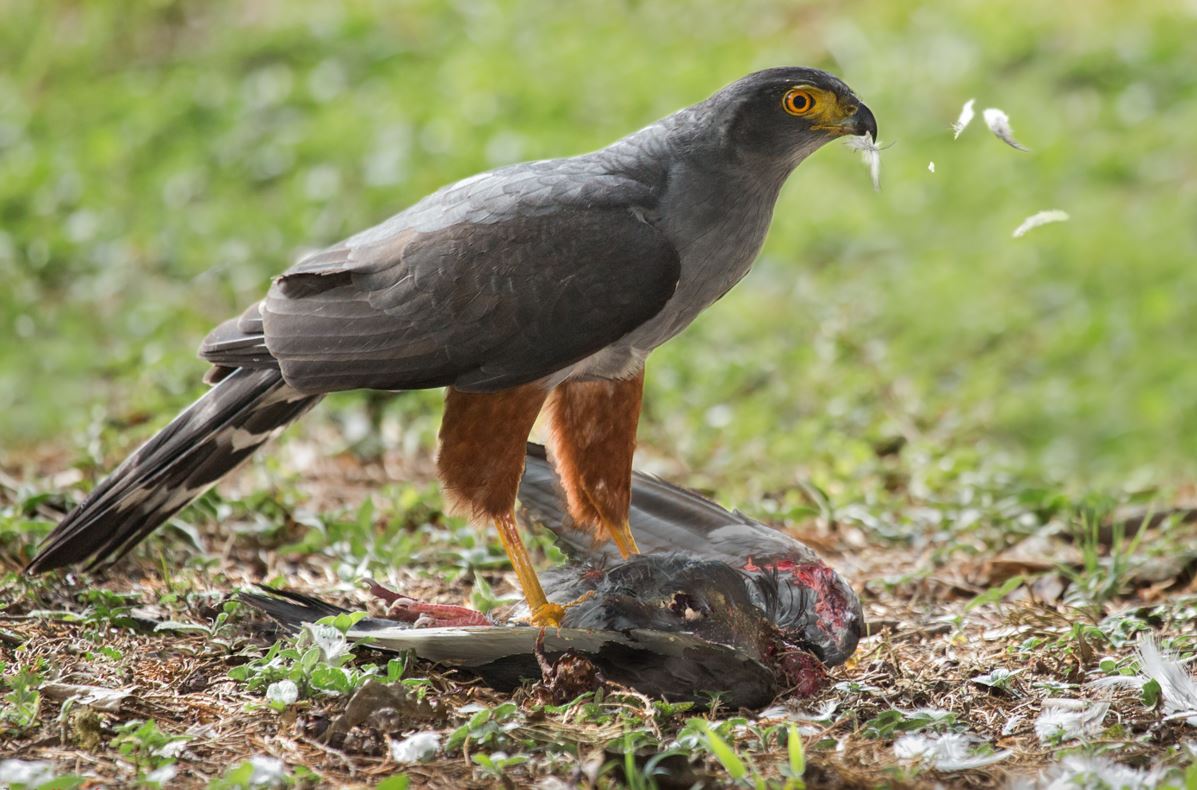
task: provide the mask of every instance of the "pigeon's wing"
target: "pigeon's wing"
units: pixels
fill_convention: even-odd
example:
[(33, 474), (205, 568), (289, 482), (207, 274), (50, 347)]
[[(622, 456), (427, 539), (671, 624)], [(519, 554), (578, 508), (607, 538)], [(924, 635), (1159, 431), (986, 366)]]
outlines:
[[(631, 687), (648, 695), (703, 703), (717, 692), (725, 705), (756, 708), (768, 704), (780, 690), (776, 676), (760, 662), (729, 646), (707, 642), (692, 635), (637, 629), (622, 632), (579, 628), (542, 629), (526, 626), (481, 626), (442, 628), (413, 628), (409, 624), (368, 617), (351, 627), (346, 636), (381, 650), (414, 653), (419, 658), (469, 670), (503, 691), (541, 675), (535, 654), (537, 638), (542, 636), (542, 650), (550, 661), (566, 653), (587, 657), (605, 678)], [(286, 591), (270, 590), (270, 596), (243, 592), (239, 599), (273, 617), (292, 632), (319, 618), (343, 610), (312, 597)]]
[(680, 273), (680, 259), (671, 241), (649, 220), (651, 199), (633, 182), (540, 165), (474, 179), (432, 196), (381, 225), (304, 259), (277, 279), (264, 300), (241, 317), (218, 327), (201, 348), (200, 354), (220, 368), (267, 365), (280, 367), (289, 385), (311, 393), (359, 388), (406, 389), (451, 385), (470, 391), (490, 391), (512, 387), (548, 376), (605, 348), (657, 314), (674, 294)]
[[(737, 511), (730, 511), (692, 491), (644, 473), (633, 472), (629, 524), (642, 553), (680, 552), (692, 557), (725, 562), (740, 568), (751, 558), (786, 557), (796, 561), (810, 561), (818, 558), (807, 546), (772, 527), (752, 519)], [(523, 520), (543, 526), (553, 532), (562, 548), (575, 557), (616, 561), (621, 557), (609, 541), (595, 547), (589, 532), (577, 528), (569, 515), (560, 481), (543, 447), (529, 443), (519, 497)]]

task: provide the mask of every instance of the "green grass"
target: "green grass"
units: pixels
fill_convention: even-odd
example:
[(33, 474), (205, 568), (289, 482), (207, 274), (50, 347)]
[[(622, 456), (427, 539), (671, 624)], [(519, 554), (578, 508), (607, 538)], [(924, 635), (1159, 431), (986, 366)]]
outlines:
[[(1076, 752), (1183, 771), (1183, 724), (1160, 725), (1158, 698), (1125, 692), (1095, 741), (1040, 744), (1030, 726), (1044, 697), (1096, 697), (1087, 680), (1138, 671), (1133, 648), (1152, 629), (1184, 657), (1194, 654), (1194, 527), (1175, 515), (1141, 530), (1108, 527), (1128, 510), (1161, 510), (1189, 501), (1197, 465), (1197, 282), (1196, 11), (1191, 2), (853, 4), (760, 2), (436, 3), (47, 2), (0, 0), (0, 559), (1, 732), (67, 771), (73, 748), (93, 752), (99, 774), (131, 782), (162, 767), (211, 787), (248, 787), (261, 752), (286, 758), (286, 784), (336, 781), (374, 787), (389, 771), (368, 749), (339, 759), (303, 742), (308, 724), (339, 713), (352, 689), (373, 678), (401, 682), (445, 704), (433, 723), (447, 745), (433, 764), (411, 767), (412, 783), (525, 782), (535, 776), (591, 771), (604, 786), (648, 787), (681, 761), (702, 781), (785, 787), (847, 782), (919, 785), (933, 769), (894, 758), (893, 743), (904, 734), (964, 733), (1016, 752), (1002, 770), (1029, 773)], [(855, 155), (834, 144), (804, 163), (783, 192), (767, 247), (750, 278), (650, 360), (641, 464), (761, 517), (814, 536), (861, 591), (869, 618), (896, 630), (871, 639), (797, 724), (718, 710), (711, 715), (601, 692), (555, 706), (471, 689), (425, 665), (390, 666), (376, 654), (318, 661), (303, 638), (262, 641), (260, 625), (221, 596), (249, 580), (283, 581), (360, 606), (347, 586), (367, 573), (443, 599), (494, 607), (513, 593), (499, 543), (446, 516), (428, 472), (441, 394), (337, 395), (223, 489), (206, 495), (103, 585), (23, 579), (15, 572), (65, 504), (202, 390), (194, 347), (212, 326), (253, 302), (297, 254), (377, 222), (442, 184), (506, 162), (576, 153), (602, 146), (756, 68), (792, 62), (837, 72), (872, 106), (886, 141), (879, 194)], [(169, 690), (171, 701), (78, 723), (40, 689), (71, 669), (65, 653), (84, 661), (95, 683)], [(955, 142), (949, 126), (968, 98), (1007, 110), (1028, 155), (997, 142), (979, 119)], [(245, 737), (214, 741), (191, 727), (208, 705)], [(1010, 238), (1024, 217), (1051, 207), (1073, 219)], [(196, 673), (179, 655), (226, 683), (220, 696), (188, 691)], [(297, 684), (297, 702), (271, 705), (264, 690), (283, 679)], [(145, 606), (174, 623), (166, 632), (145, 632)], [(186, 735), (190, 757), (162, 757), (161, 745)], [(984, 773), (934, 774), (935, 780), (985, 785)], [(1027, 716), (1010, 736), (1001, 727), (1016, 712)]]
[[(848, 16), (818, 5), (694, 3), (598, 3), (581, 10), (550, 3), (264, 5), (249, 12), (232, 3), (7, 3), (0, 45), (0, 277), (0, 312), (9, 341), (0, 346), (0, 444), (11, 451), (50, 440), (78, 447), (99, 426), (160, 419), (200, 391), (194, 347), (209, 327), (252, 302), (301, 249), (328, 243), (387, 216), (443, 183), (512, 160), (578, 153), (601, 145), (758, 67), (801, 61), (842, 74), (874, 108), (885, 140), (882, 193), (875, 195), (854, 156), (834, 145), (802, 166), (785, 191), (763, 259), (750, 279), (653, 359), (645, 439), (710, 475), (740, 477), (746, 459), (767, 457), (783, 481), (797, 464), (843, 479), (870, 442), (895, 434), (1009, 457), (1015, 466), (1081, 480), (1174, 480), (1191, 473), (1197, 452), (1196, 373), (1189, 348), (1197, 334), (1197, 152), (1186, 142), (1197, 117), (1197, 77), (1184, 54), (1197, 28), (1192, 12), (1172, 3), (957, 4), (937, 9), (864, 2)], [(978, 121), (956, 142), (947, 130), (964, 99), (1005, 108), (1031, 155), (1001, 146)], [(1074, 219), (1013, 240), (1009, 232), (1028, 214), (1050, 206), (1068, 210)], [(415, 410), (433, 410), (436, 396), (425, 395)]]

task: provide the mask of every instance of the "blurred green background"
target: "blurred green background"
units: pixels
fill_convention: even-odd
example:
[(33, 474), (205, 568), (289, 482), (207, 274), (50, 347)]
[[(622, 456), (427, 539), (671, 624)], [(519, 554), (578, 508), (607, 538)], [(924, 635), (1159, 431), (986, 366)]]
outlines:
[[(834, 144), (802, 165), (783, 193), (765, 254), (748, 280), (650, 361), (650, 394), (641, 435), (649, 450), (687, 465), (690, 480), (758, 495), (806, 478), (829, 492), (892, 488), (887, 458), (903, 441), (913, 481), (978, 468), (1126, 486), (1191, 479), (1197, 465), (1197, 57), (1197, 2), (856, 3), (706, 2), (272, 2), (0, 2), (0, 453), (11, 462), (47, 446), (75, 452), (96, 436), (113, 459), (198, 393), (203, 367), (192, 352), (209, 327), (253, 302), (298, 253), (371, 225), (445, 183), (506, 162), (578, 153), (601, 146), (755, 69), (803, 63), (837, 72), (870, 104), (891, 147), (882, 158), (882, 192), (874, 193), (857, 156)], [(948, 127), (970, 97), (1006, 110), (1030, 155), (1005, 147), (978, 120), (955, 142)], [(415, 442), (432, 445), (439, 393), (399, 398), (381, 409)], [(1022, 218), (1048, 207), (1069, 211), (1073, 220), (1010, 238)], [(362, 396), (339, 396), (318, 417), (343, 421), (366, 411)]]

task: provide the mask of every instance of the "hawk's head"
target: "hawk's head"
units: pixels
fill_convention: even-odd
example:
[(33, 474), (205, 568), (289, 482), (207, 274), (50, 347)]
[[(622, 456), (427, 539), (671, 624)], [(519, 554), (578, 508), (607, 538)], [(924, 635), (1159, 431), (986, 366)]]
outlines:
[(695, 108), (700, 118), (705, 116), (724, 132), (724, 138), (735, 154), (766, 158), (780, 164), (792, 166), (827, 142), (842, 136), (868, 134), (876, 142), (877, 126), (873, 113), (841, 80), (821, 70), (799, 67), (779, 67), (753, 73), (727, 86)]

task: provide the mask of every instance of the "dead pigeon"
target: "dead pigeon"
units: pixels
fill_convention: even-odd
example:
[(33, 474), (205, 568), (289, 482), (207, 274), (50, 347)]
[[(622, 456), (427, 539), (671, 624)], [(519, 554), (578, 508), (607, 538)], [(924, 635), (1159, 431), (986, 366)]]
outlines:
[[(864, 625), (859, 601), (846, 582), (802, 543), (776, 530), (655, 477), (635, 473), (629, 526), (644, 553), (625, 561), (608, 545), (592, 545), (571, 526), (560, 483), (542, 448), (530, 444), (520, 496), (526, 522), (550, 529), (573, 562), (544, 576), (549, 600), (572, 601), (559, 630), (486, 623), (477, 612), (461, 607), (422, 603), (374, 586), (374, 593), (388, 600), (392, 619), (365, 618), (349, 630), (350, 639), (367, 639), (374, 648), (412, 652), (424, 659), (469, 670), (499, 690), (542, 675), (543, 668), (567, 654), (587, 658), (601, 678), (665, 699), (703, 702), (715, 694), (732, 707), (760, 707), (787, 689), (806, 697), (824, 686), (825, 666), (841, 663), (853, 653)], [(289, 591), (263, 590), (269, 594), (243, 593), (241, 599), (295, 631), (315, 619), (347, 611), (314, 598)], [(536, 651), (537, 637), (543, 633), (543, 652)]]

